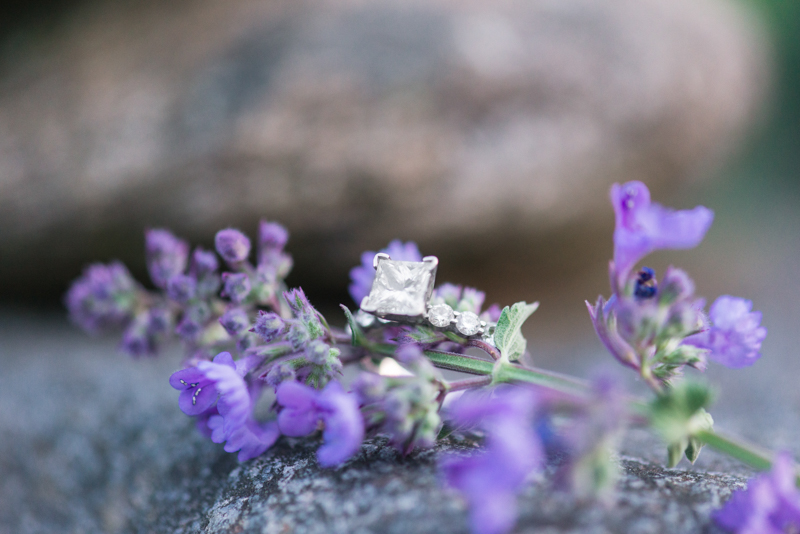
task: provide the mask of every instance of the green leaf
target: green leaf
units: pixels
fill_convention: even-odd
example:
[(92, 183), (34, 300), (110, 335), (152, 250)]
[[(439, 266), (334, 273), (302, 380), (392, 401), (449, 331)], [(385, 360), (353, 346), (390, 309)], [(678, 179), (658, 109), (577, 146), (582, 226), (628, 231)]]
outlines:
[(360, 325), (356, 321), (350, 310), (343, 304), (340, 306), (344, 312), (351, 332), (351, 341), (353, 346), (369, 346), (369, 341), (366, 337)]
[(526, 348), (527, 342), (521, 333), (521, 328), (524, 322), (535, 312), (540, 303), (536, 302), (528, 305), (525, 301), (516, 303), (510, 307), (506, 306), (503, 310), (497, 324), (494, 334), (494, 341), (495, 345), (501, 352), (503, 358), (512, 361), (519, 359), (524, 353)]
[(690, 462), (694, 463), (699, 455), (701, 448), (705, 444), (695, 436), (701, 431), (707, 431), (713, 429), (713, 417), (703, 408), (711, 402), (711, 393), (706, 385), (690, 382), (684, 382), (679, 384), (653, 401), (650, 406), (650, 415), (651, 423), (668, 445), (668, 462), (670, 467), (675, 467), (684, 453)]

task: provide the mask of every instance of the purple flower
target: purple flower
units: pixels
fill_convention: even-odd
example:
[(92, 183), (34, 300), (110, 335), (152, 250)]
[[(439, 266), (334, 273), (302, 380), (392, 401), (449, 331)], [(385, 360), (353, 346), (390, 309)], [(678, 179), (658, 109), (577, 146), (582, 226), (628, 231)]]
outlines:
[[(360, 303), (370, 292), (375, 275), (375, 270), (373, 266), (373, 260), (376, 253), (368, 250), (361, 255), (361, 265), (350, 270), (351, 283), (349, 287), (350, 294), (356, 303)], [(404, 244), (399, 240), (392, 240), (388, 246), (379, 252), (388, 253), (392, 260), (418, 262), (423, 260), (416, 243), (410, 241)]]
[(233, 273), (225, 272), (222, 276), (224, 286), (223, 289), (223, 295), (228, 297), (232, 301), (236, 303), (240, 303), (245, 300), (250, 293), (251, 289), (251, 283), (249, 277), (246, 273)]
[(121, 350), (135, 357), (146, 355), (153, 355), (155, 352), (155, 345), (154, 340), (149, 328), (150, 324), (150, 320), (149, 313), (145, 312), (137, 315), (124, 331), (120, 345)]
[(502, 312), (502, 308), (497, 304), (492, 304), (480, 315), (481, 319), (487, 321), (496, 323), (499, 319)]
[(255, 333), (262, 338), (264, 342), (269, 343), (285, 331), (285, 324), (281, 317), (274, 313), (260, 310), (256, 319), (255, 326), (249, 330)]
[(305, 436), (316, 430), (319, 420), (324, 423), (323, 439), (324, 443), (319, 449), (317, 455), (320, 464), (327, 467), (342, 463), (358, 451), (364, 436), (364, 424), (355, 395), (345, 393), (338, 382), (331, 381), (321, 392), (297, 382), (284, 382), (279, 385), (277, 391), (277, 402), (283, 406), (278, 418), (278, 424), (282, 433), (288, 436)]
[(224, 449), (227, 453), (239, 451), (237, 459), (241, 462), (246, 461), (261, 455), (275, 443), (280, 435), (278, 425), (273, 421), (259, 423), (252, 419), (247, 421), (242, 425), (229, 432), (225, 432), (225, 421), (223, 416), (213, 415), (208, 418), (207, 426), (210, 431), (210, 438), (216, 443), (226, 442)]
[(485, 293), (474, 288), (468, 287), (464, 287), (462, 295), (457, 307), (459, 311), (470, 311), (476, 314), (480, 314), (485, 298)]
[(74, 281), (65, 297), (65, 303), (72, 321), (88, 332), (96, 332), (104, 328), (123, 325), (131, 319), (136, 302), (137, 285), (124, 265), (118, 262), (114, 262), (107, 265), (93, 264), (86, 268), (80, 278)]
[(616, 326), (616, 318), (612, 312), (616, 300), (615, 294), (608, 303), (600, 296), (595, 305), (591, 305), (588, 301), (585, 302), (589, 312), (592, 323), (599, 338), (608, 351), (621, 363), (626, 366), (638, 371), (640, 370), (639, 358), (635, 350), (631, 346), (618, 332)]
[(737, 534), (782, 534), (800, 531), (800, 492), (795, 485), (796, 481), (796, 472), (794, 463), (790, 454), (783, 452), (775, 457), (771, 471), (752, 479), (748, 484), (747, 489), (735, 492), (722, 509), (714, 514), (714, 520), (720, 527)]
[(238, 336), (250, 326), (250, 321), (246, 312), (240, 308), (233, 307), (226, 310), (220, 318), (219, 322), (230, 336), (234, 337)]
[(449, 283), (444, 283), (435, 289), (432, 296), (432, 301), (439, 303), (444, 303), (455, 309), (458, 305), (461, 299), (462, 290), (462, 286)]
[(169, 380), (171, 386), (181, 392), (179, 399), (179, 407), (185, 413), (192, 416), (199, 415), (209, 409), (215, 402), (219, 395), (216, 389), (216, 380), (208, 376), (200, 367), (200, 363), (207, 363), (211, 365), (228, 367), (235, 371), (235, 364), (230, 353), (222, 352), (215, 357), (213, 362), (200, 362), (197, 367), (192, 367), (178, 371), (172, 374)]
[(172, 300), (181, 303), (185, 303), (194, 298), (196, 293), (197, 283), (196, 279), (192, 276), (181, 274), (172, 276), (167, 283), (167, 293)]
[(713, 212), (705, 207), (699, 206), (691, 210), (675, 211), (651, 202), (648, 188), (642, 182), (632, 181), (622, 185), (614, 183), (610, 194), (616, 221), (614, 236), (614, 266), (616, 273), (614, 286), (621, 289), (627, 280), (629, 272), (640, 259), (657, 249), (676, 249), (691, 248), (697, 246), (705, 235), (713, 220)]
[(706, 349), (711, 351), (708, 357), (721, 364), (734, 369), (750, 366), (761, 357), (760, 351), (761, 345), (767, 334), (767, 328), (760, 326), (761, 318), (761, 312), (751, 312), (753, 302), (740, 298), (725, 295), (718, 298), (710, 308), (709, 315), (711, 326), (703, 332), (687, 337), (683, 343)]
[(540, 468), (544, 459), (543, 447), (533, 427), (532, 417), (536, 406), (536, 396), (529, 389), (500, 390), (490, 399), (479, 395), (462, 397), (451, 407), (451, 417), (456, 425), (479, 425), (486, 433), (486, 443), (483, 451), (468, 457), (450, 456), (443, 461), (441, 469), (446, 483), (461, 492), (469, 504), (473, 532), (480, 534), (501, 534), (510, 531), (516, 520), (516, 495), (529, 475)]
[(262, 249), (283, 249), (288, 241), (289, 234), (287, 229), (279, 223), (261, 220), (259, 226), (259, 244)]
[(176, 275), (183, 273), (187, 267), (189, 250), (189, 244), (181, 240), (165, 229), (150, 229), (145, 232), (145, 245), (148, 271), (154, 284), (160, 288), (165, 288), (169, 279)]
[(215, 254), (199, 247), (194, 250), (192, 257), (192, 272), (198, 277), (213, 273), (217, 271), (219, 267), (219, 264)]
[(246, 260), (249, 254), (251, 247), (250, 240), (240, 231), (232, 228), (228, 228), (218, 232), (215, 237), (215, 246), (217, 251), (224, 260), (230, 264), (237, 264)]

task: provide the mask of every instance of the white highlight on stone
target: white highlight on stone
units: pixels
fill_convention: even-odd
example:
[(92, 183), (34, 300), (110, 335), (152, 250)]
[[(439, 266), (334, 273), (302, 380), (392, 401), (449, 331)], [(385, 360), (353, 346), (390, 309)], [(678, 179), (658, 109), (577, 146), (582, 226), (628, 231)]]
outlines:
[(438, 304), (431, 307), (428, 313), (428, 319), (432, 325), (443, 328), (449, 326), (454, 317), (455, 317), (453, 309), (447, 304)]
[(481, 324), (481, 320), (475, 313), (466, 311), (460, 314), (457, 320), (456, 325), (457, 330), (462, 334), (466, 336), (476, 335), (480, 330)]
[(377, 262), (376, 275), (369, 296), (365, 298), (361, 305), (361, 309), (380, 315), (389, 315), (415, 317), (421, 317), (425, 314), (428, 298), (432, 289), (433, 277), (436, 267), (435, 263), (429, 262), (412, 262), (383, 259)]

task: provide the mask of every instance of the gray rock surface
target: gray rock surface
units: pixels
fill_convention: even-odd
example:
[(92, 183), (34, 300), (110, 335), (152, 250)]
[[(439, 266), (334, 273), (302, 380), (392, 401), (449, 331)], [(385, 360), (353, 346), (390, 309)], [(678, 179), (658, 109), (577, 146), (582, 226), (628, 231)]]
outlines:
[[(111, 339), (91, 339), (53, 318), (0, 314), (0, 514), (0, 533), (184, 532), (343, 533), (392, 532), (467, 533), (466, 507), (454, 493), (440, 489), (436, 476), (436, 458), (445, 452), (469, 453), (472, 442), (447, 440), (436, 448), (401, 458), (380, 440), (367, 441), (359, 454), (338, 469), (321, 469), (314, 459), (314, 440), (283, 441), (266, 456), (241, 464), (214, 444), (200, 437), (177, 407), (176, 395), (166, 381), (180, 359), (175, 350), (156, 360), (133, 361), (115, 352)], [(711, 451), (704, 451), (697, 465), (671, 470), (658, 466), (664, 452), (658, 442), (643, 430), (630, 431), (620, 458), (623, 471), (615, 506), (576, 501), (567, 495), (552, 491), (546, 471), (521, 495), (518, 532), (583, 533), (716, 532), (708, 515), (752, 474), (748, 469)], [(719, 424), (739, 421), (767, 443), (777, 432), (768, 422), (752, 417), (770, 403), (753, 400), (748, 414), (717, 410)], [(798, 415), (785, 404), (781, 416), (770, 419), (792, 422), (790, 435), (796, 435)], [(736, 395), (756, 394), (759, 386), (737, 390)]]
[(228, 223), (252, 228), (262, 215), (285, 222), (295, 234), (295, 250), (339, 268), (348, 266), (361, 250), (377, 247), (398, 236), (430, 243), (446, 241), (472, 250), (499, 230), (517, 236), (541, 235), (604, 208), (608, 185), (615, 180), (642, 178), (658, 189), (696, 175), (730, 148), (757, 108), (769, 75), (757, 25), (732, 0), (584, 0), (483, 2), (478, 0), (256, 1), (134, 2), (87, 2), (40, 41), (7, 43), (0, 64), (0, 273), (14, 276), (20, 286), (56, 279), (52, 266), (71, 265), (70, 276), (84, 260), (99, 256), (131, 258), (145, 225), (167, 225), (186, 237), (205, 239)]

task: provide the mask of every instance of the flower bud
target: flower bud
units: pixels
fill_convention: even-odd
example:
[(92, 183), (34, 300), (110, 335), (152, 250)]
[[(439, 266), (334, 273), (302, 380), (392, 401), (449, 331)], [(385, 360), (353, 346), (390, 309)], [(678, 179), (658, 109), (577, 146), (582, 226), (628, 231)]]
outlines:
[(184, 272), (188, 263), (189, 245), (184, 241), (179, 239), (167, 230), (161, 229), (150, 229), (145, 232), (145, 243), (147, 266), (153, 283), (160, 288), (165, 288), (169, 279)]
[(219, 264), (215, 254), (198, 247), (194, 250), (192, 258), (192, 269), (194, 274), (199, 277), (216, 272), (219, 268)]
[(182, 274), (171, 276), (167, 284), (167, 295), (173, 300), (180, 303), (185, 303), (194, 298), (196, 294), (196, 289), (197, 283), (195, 278), (191, 276)]
[(224, 260), (232, 265), (246, 260), (249, 254), (251, 247), (250, 240), (243, 233), (236, 229), (228, 228), (217, 233), (215, 237), (215, 246), (217, 251)]
[(262, 338), (264, 342), (269, 343), (285, 331), (285, 324), (281, 317), (274, 313), (267, 312), (260, 310), (254, 326), (250, 331), (255, 333)]
[(694, 295), (695, 287), (693, 282), (686, 272), (680, 269), (669, 267), (665, 273), (662, 281), (659, 299), (662, 305), (669, 304), (676, 301), (689, 299)]
[(219, 319), (219, 322), (231, 337), (236, 337), (238, 336), (250, 326), (250, 322), (246, 312), (240, 308), (234, 308), (236, 307), (227, 309)]
[(246, 273), (231, 273), (227, 272), (222, 274), (223, 286), (223, 295), (228, 297), (232, 301), (236, 303), (240, 303), (245, 300), (250, 293), (251, 289), (251, 285), (249, 277)]
[(276, 387), (283, 382), (295, 379), (295, 372), (291, 365), (286, 363), (282, 363), (273, 366), (267, 374), (265, 378), (266, 383), (271, 386)]
[(305, 352), (305, 356), (308, 361), (314, 364), (323, 365), (327, 363), (331, 350), (329, 345), (319, 340), (312, 340), (306, 347)]

